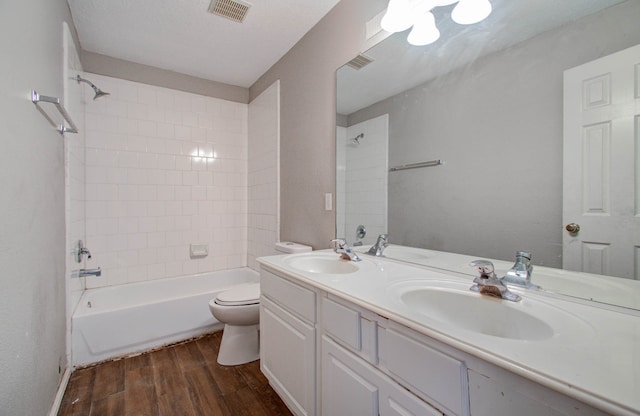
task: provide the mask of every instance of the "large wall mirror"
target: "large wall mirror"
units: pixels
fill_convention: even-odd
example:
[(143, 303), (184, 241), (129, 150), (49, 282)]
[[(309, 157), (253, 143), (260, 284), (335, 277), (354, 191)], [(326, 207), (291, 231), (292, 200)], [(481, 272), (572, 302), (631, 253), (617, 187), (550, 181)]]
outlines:
[[(612, 150), (612, 134), (620, 130), (612, 120), (613, 130), (591, 130), (584, 134), (591, 150), (581, 144), (563, 150), (566, 111), (563, 93), (565, 72), (640, 44), (640, 2), (636, 0), (491, 0), (494, 11), (484, 22), (469, 26), (456, 25), (450, 18), (452, 6), (433, 9), (442, 37), (434, 44), (418, 47), (407, 44), (407, 32), (393, 34), (363, 54), (372, 61), (356, 70), (352, 62), (337, 71), (337, 236), (371, 245), (379, 233), (387, 231), (392, 244), (512, 261), (517, 249), (532, 252), (534, 265), (561, 269), (569, 264), (567, 250), (574, 249), (588, 272), (625, 278), (624, 283), (640, 285), (640, 196), (640, 168), (634, 166), (640, 158), (640, 116), (624, 114), (631, 145), (626, 151)], [(582, 223), (565, 212), (569, 193), (577, 194), (582, 208), (617, 194), (631, 196), (630, 219), (607, 232), (625, 236), (625, 255), (611, 255), (610, 245), (579, 239), (588, 233), (588, 224), (577, 234), (565, 230), (569, 222)], [(566, 181), (564, 160), (567, 155), (583, 156), (576, 170), (587, 171), (590, 183)], [(596, 76), (595, 82), (578, 82), (596, 103), (616, 88)], [(636, 94), (635, 112), (640, 111), (640, 59), (631, 69), (630, 94)], [(591, 217), (605, 217), (615, 210), (616, 202), (608, 202)], [(427, 167), (398, 170), (393, 168), (425, 162)], [(630, 266), (624, 272), (610, 265), (625, 261)], [(629, 181), (629, 190), (616, 186), (621, 181)], [(622, 177), (610, 174), (617, 167), (622, 167)]]

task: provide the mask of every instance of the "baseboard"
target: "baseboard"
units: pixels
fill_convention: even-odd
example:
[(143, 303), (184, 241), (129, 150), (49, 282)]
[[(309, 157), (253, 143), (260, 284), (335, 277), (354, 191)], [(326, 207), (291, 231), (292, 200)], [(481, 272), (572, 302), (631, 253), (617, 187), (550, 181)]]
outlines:
[(57, 392), (49, 413), (49, 416), (57, 416), (63, 399), (66, 388), (70, 379), (71, 374), (72, 370), (68, 367), (66, 367), (63, 375), (58, 387)]

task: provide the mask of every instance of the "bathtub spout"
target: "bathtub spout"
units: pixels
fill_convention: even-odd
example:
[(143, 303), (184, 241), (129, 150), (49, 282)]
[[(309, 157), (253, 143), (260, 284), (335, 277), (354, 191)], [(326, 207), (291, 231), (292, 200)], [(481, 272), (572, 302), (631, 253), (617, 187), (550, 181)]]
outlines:
[(101, 270), (99, 266), (98, 268), (94, 269), (80, 269), (78, 275), (78, 277), (92, 276), (96, 276), (97, 277), (101, 276)]

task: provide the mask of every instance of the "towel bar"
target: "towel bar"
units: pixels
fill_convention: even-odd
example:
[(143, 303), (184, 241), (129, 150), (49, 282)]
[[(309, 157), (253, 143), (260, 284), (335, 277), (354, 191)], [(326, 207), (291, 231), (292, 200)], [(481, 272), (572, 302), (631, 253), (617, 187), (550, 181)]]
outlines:
[[(78, 133), (78, 129), (65, 109), (61, 104), (59, 98), (41, 95), (34, 90), (32, 90), (32, 101), (36, 107), (40, 112), (59, 133), (62, 134), (67, 132), (72, 133)], [(57, 109), (70, 127), (66, 127), (62, 124), (58, 125), (39, 105), (40, 102), (50, 103), (54, 104)]]

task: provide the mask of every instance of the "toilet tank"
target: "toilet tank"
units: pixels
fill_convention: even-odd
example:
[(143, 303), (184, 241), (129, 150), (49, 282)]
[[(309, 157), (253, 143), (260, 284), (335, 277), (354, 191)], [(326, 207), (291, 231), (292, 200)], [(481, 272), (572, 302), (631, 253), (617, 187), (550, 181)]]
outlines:
[(275, 249), (278, 253), (276, 254), (285, 253), (289, 254), (298, 253), (311, 252), (313, 247), (293, 242), (276, 242), (275, 245)]

